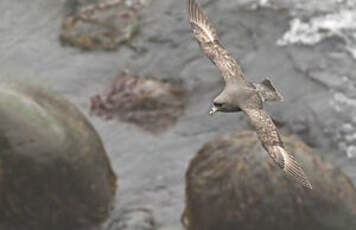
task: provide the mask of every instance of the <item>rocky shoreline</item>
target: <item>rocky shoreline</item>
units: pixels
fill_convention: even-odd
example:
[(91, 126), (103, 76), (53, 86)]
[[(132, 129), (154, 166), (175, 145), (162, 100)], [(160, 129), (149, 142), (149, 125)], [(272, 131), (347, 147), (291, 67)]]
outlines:
[[(65, 1), (49, 0), (17, 1), (1, 0), (0, 7), (6, 11), (2, 16), (0, 43), (0, 75), (23, 81), (36, 82), (54, 89), (79, 107), (94, 126), (102, 138), (106, 150), (112, 162), (112, 166), (120, 181), (119, 192), (115, 202), (116, 208), (104, 229), (125, 210), (144, 208), (150, 210), (155, 220), (155, 229), (180, 229), (179, 217), (184, 207), (184, 173), (193, 154), (206, 142), (234, 130), (248, 127), (244, 116), (235, 114), (221, 114), (213, 118), (207, 116), (211, 101), (223, 86), (217, 70), (200, 51), (192, 36), (187, 20), (185, 1), (155, 0), (140, 12), (140, 31), (130, 42), (123, 45), (116, 51), (107, 52), (98, 50), (86, 52), (70, 47), (63, 47), (59, 41), (60, 28), (66, 17), (72, 12)], [(354, 144), (356, 105), (354, 90), (356, 82), (354, 67), (355, 61), (348, 49), (349, 44), (337, 36), (327, 36), (318, 43), (310, 45), (296, 44), (278, 45), (277, 41), (283, 38), (291, 29), (290, 22), (298, 18), (304, 23), (311, 25), (334, 14), (338, 15), (339, 9), (347, 8), (350, 1), (327, 0), (322, 3), (318, 1), (294, 0), (256, 1), (252, 0), (224, 1), (200, 0), (213, 22), (224, 45), (240, 61), (248, 79), (259, 82), (269, 75), (284, 97), (286, 102), (270, 104), (266, 107), (285, 134), (294, 133), (323, 156), (334, 161), (351, 180), (356, 183), (356, 158), (348, 158), (355, 155)], [(189, 99), (186, 103), (184, 113), (173, 126), (159, 134), (144, 132), (134, 125), (118, 120), (105, 121), (95, 116), (89, 116), (90, 98), (95, 92), (99, 92), (127, 66), (140, 76), (154, 76), (158, 78), (184, 82)]]

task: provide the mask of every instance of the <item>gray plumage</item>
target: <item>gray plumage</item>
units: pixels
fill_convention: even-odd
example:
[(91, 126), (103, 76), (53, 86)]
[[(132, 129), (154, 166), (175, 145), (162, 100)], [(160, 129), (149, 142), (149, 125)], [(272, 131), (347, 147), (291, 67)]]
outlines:
[(250, 123), (254, 126), (262, 145), (276, 164), (285, 172), (287, 176), (294, 178), (295, 181), (310, 189), (313, 189), (303, 170), (292, 155), (286, 151), (278, 131), (271, 118), (263, 109), (263, 101), (283, 101), (282, 97), (274, 87), (269, 79), (266, 79), (260, 83), (253, 83), (245, 79), (240, 67), (236, 61), (224, 48), (219, 42), (215, 31), (205, 14), (194, 0), (188, 0), (188, 10), (190, 23), (192, 27), (193, 33), (199, 44), (202, 50), (207, 56), (218, 68), (225, 82), (224, 90), (214, 99), (212, 109), (210, 112), (211, 115), (218, 111), (223, 112), (236, 112), (243, 111), (249, 118)]

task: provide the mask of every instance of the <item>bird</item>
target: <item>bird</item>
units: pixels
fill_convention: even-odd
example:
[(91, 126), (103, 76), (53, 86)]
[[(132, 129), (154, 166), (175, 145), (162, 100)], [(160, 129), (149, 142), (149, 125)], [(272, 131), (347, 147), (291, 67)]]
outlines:
[(225, 84), (224, 88), (218, 96), (213, 100), (213, 104), (209, 114), (213, 115), (217, 112), (243, 112), (248, 116), (250, 124), (254, 127), (258, 137), (263, 147), (272, 159), (283, 171), (287, 177), (294, 179), (296, 183), (300, 184), (306, 188), (311, 190), (312, 186), (304, 171), (293, 155), (287, 151), (280, 136), (280, 134), (272, 119), (267, 112), (264, 111), (263, 104), (266, 101), (283, 101), (283, 97), (276, 89), (269, 78), (264, 79), (261, 83), (254, 83), (246, 79), (238, 63), (221, 44), (215, 30), (202, 9), (194, 0), (187, 0), (189, 20), (193, 34), (201, 49), (205, 54), (216, 66), (220, 72), (224, 80)]

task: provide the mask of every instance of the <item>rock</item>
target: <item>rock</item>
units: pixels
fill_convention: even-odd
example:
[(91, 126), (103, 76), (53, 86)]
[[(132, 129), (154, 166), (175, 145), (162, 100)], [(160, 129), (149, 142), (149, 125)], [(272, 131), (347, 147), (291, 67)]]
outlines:
[[(86, 111), (88, 98), (95, 93), (91, 89), (100, 87), (108, 76), (116, 76), (118, 67), (130, 65), (138, 76), (165, 76), (183, 81), (186, 89), (191, 90), (189, 94), (189, 103), (186, 107), (184, 116), (166, 133), (157, 137), (132, 128), (126, 124), (116, 124), (112, 121), (106, 123), (94, 116), (90, 118), (105, 139), (105, 146), (113, 161), (113, 165), (120, 174), (120, 184), (123, 190), (117, 198), (120, 208), (126, 208), (127, 203), (134, 206), (153, 205), (158, 226), (179, 225), (178, 217), (182, 210), (184, 196), (183, 191), (184, 184), (182, 178), (187, 162), (200, 145), (215, 136), (246, 125), (246, 115), (222, 114), (212, 118), (207, 115), (211, 101), (223, 87), (224, 83), (216, 68), (201, 51), (193, 36), (187, 17), (185, 0), (157, 0), (140, 12), (140, 24), (139, 33), (129, 43), (129, 47), (123, 43), (119, 52), (79, 52), (58, 45), (59, 26), (67, 15), (69, 9), (64, 4), (65, 0), (38, 0), (26, 1), (0, 0), (0, 9), (6, 9), (6, 13), (2, 14), (1, 27), (5, 32), (0, 36), (1, 74), (28, 81), (37, 80), (59, 91)], [(308, 25), (316, 19), (327, 19), (328, 15), (334, 15), (343, 3), (356, 1), (352, 0), (244, 0), (232, 1), (196, 0), (201, 4), (215, 28), (222, 44), (241, 64), (248, 79), (258, 83), (269, 76), (285, 98), (285, 103), (270, 103), (265, 107), (272, 116), (284, 122), (285, 128), (298, 135), (306, 144), (318, 148), (321, 152), (335, 157), (334, 161), (356, 184), (356, 158), (347, 160), (346, 151), (353, 148), (347, 140), (356, 129), (356, 110), (351, 101), (355, 100), (353, 86), (356, 82), (355, 62), (346, 49), (345, 40), (334, 36), (325, 38), (318, 44), (307, 46), (296, 44), (279, 46), (275, 43), (291, 30), (290, 22), (297, 18)], [(351, 124), (354, 130), (347, 134), (342, 127), (344, 123)], [(263, 6), (253, 10), (248, 2), (261, 2)], [(161, 184), (169, 188), (158, 192), (154, 191), (155, 186)], [(72, 0), (72, 2), (90, 2), (94, 3), (98, 0)], [(151, 189), (149, 193), (142, 193), (147, 188)]]
[(107, 218), (112, 207), (112, 202), (116, 189), (116, 177), (113, 171), (100, 138), (92, 126), (76, 107), (58, 95), (46, 89), (0, 78), (0, 116), (2, 121), (0, 127), (0, 225), (7, 225), (11, 227), (2, 229), (50, 229), (59, 230), (95, 226), (101, 223)]
[(92, 97), (91, 100), (91, 113), (103, 117), (107, 119), (118, 118), (124, 121), (132, 123), (146, 130), (153, 132), (158, 132), (167, 128), (176, 122), (179, 116), (183, 115), (184, 109), (184, 90), (181, 84), (152, 78), (141, 78), (130, 74), (124, 71), (119, 74), (109, 86), (103, 96), (99, 94)]
[(67, 44), (87, 50), (105, 49), (106, 50), (114, 50), (121, 44), (130, 40), (138, 30), (139, 24), (138, 12), (139, 3), (135, 4), (129, 4), (128, 1), (121, 0), (107, 1), (100, 0), (92, 1), (78, 1), (73, 2), (74, 9), (74, 13), (66, 18), (62, 26), (60, 34), (60, 40), (63, 44)]
[(288, 150), (294, 153), (297, 159), (301, 163), (313, 186), (312, 192), (305, 190), (283, 176), (282, 172), (267, 155), (261, 146), (254, 131), (245, 131), (243, 132), (235, 132), (209, 142), (202, 147), (193, 158), (186, 174), (186, 205), (183, 220), (186, 225), (186, 230), (205, 229), (203, 230), (216, 229), (222, 230), (251, 229), (275, 230), (284, 229), (297, 230), (302, 229), (307, 230), (316, 229), (320, 230), (329, 229), (355, 229), (356, 219), (356, 191), (352, 183), (347, 177), (331, 164), (317, 155), (306, 145), (294, 137), (282, 137)]

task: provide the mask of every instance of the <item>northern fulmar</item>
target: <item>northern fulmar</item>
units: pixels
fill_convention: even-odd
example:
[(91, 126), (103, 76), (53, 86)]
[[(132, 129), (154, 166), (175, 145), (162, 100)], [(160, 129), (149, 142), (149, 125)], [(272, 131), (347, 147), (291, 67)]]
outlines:
[(243, 111), (248, 117), (251, 124), (255, 129), (259, 139), (262, 145), (274, 162), (285, 172), (287, 176), (294, 178), (294, 180), (309, 189), (312, 189), (312, 185), (307, 178), (303, 170), (295, 159), (294, 156), (287, 152), (281, 139), (278, 131), (271, 118), (263, 109), (263, 101), (284, 101), (279, 92), (275, 89), (270, 80), (266, 79), (260, 83), (253, 83), (244, 78), (244, 75), (235, 59), (225, 50), (218, 40), (215, 30), (210, 23), (204, 12), (194, 0), (188, 0), (188, 7), (189, 19), (194, 35), (202, 50), (207, 56), (218, 68), (225, 82), (225, 86), (223, 90), (213, 101), (213, 105), (210, 114), (213, 115), (216, 111), (225, 112), (236, 112)]

